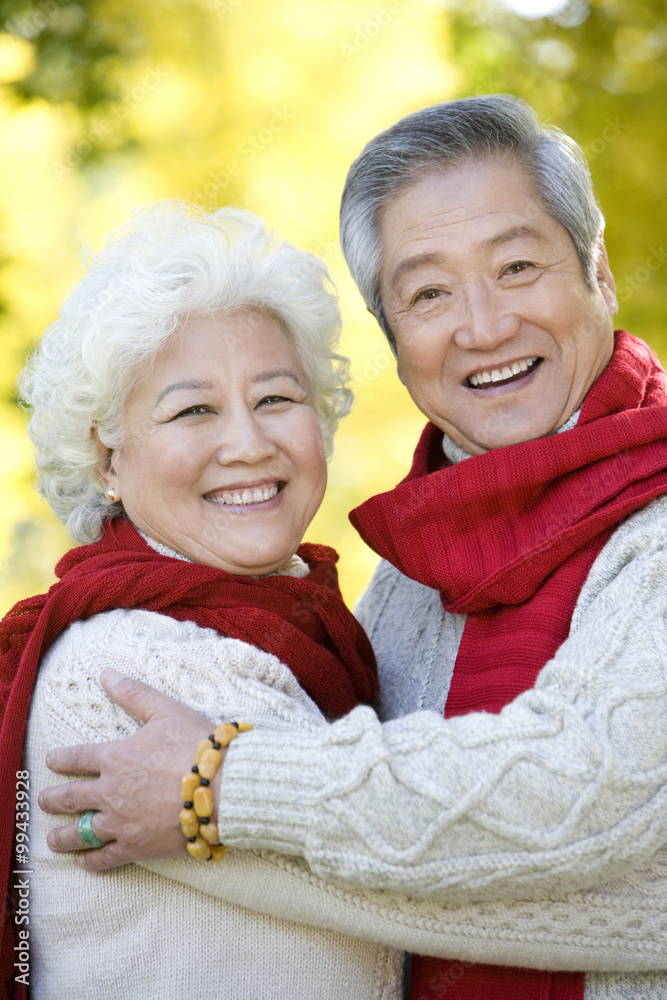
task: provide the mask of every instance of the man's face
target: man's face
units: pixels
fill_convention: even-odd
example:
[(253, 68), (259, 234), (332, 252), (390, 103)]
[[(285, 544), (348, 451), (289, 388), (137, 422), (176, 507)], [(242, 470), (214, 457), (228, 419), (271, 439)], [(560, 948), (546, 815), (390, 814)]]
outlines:
[(609, 362), (613, 348), (613, 316), (617, 310), (613, 278), (603, 254), (594, 290), (586, 286), (581, 265), (569, 232), (545, 211), (526, 168), (515, 160), (491, 157), (442, 172), (427, 173), (388, 204), (379, 225), (382, 248), (381, 293), (385, 316), (396, 338), (399, 376), (423, 413), (468, 453), (475, 454), (554, 433), (580, 405), (587, 392)]

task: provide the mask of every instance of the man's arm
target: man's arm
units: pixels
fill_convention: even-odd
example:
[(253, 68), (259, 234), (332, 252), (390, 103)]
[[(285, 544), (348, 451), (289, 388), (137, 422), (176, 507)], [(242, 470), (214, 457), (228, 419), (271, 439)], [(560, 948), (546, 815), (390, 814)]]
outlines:
[(448, 902), (546, 896), (602, 884), (639, 866), (667, 842), (667, 554), (664, 500), (636, 515), (616, 532), (595, 564), (577, 606), (571, 636), (543, 670), (536, 685), (497, 715), (481, 713), (445, 720), (433, 713), (422, 713), (381, 725), (369, 709), (359, 709), (324, 733), (282, 736), (247, 734), (230, 751), (223, 776), (222, 797), (227, 809), (219, 825), (229, 843), (256, 845), (305, 857), (314, 871), (347, 885), (384, 887)]
[[(513, 901), (457, 906), (442, 905), (431, 899), (410, 899), (397, 893), (349, 889), (314, 876), (300, 860), (269, 853), (231, 850), (219, 866), (196, 861), (183, 855), (181, 844), (180, 858), (140, 862), (149, 870), (226, 901), (281, 918), (325, 928), (399, 948), (452, 959), (565, 970), (639, 971), (663, 968), (666, 947), (662, 898), (656, 891), (656, 871), (633, 872), (630, 900), (622, 882), (610, 887), (537, 902)], [(165, 724), (175, 731), (192, 723), (187, 708), (134, 680), (109, 676), (105, 685), (126, 711), (142, 717), (164, 735)], [(178, 763), (170, 776), (170, 760), (176, 746), (169, 741), (156, 763), (153, 788), (178, 786), (180, 775)], [(141, 790), (131, 782), (126, 786), (127, 808), (139, 819), (146, 816)], [(124, 741), (126, 758), (141, 767), (141, 756), (130, 751), (141, 730)], [(152, 822), (153, 850), (161, 849), (162, 830)], [(80, 859), (98, 860), (108, 848), (79, 854)], [(88, 782), (73, 786), (84, 793), (90, 791)], [(77, 807), (83, 809), (92, 803), (84, 801)]]

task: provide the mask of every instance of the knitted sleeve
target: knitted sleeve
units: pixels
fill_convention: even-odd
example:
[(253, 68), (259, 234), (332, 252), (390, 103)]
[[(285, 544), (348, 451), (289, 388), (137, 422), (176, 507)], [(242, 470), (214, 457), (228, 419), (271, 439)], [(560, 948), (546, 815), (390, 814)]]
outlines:
[(667, 841), (667, 523), (663, 501), (635, 516), (616, 532), (595, 563), (577, 606), (570, 637), (542, 671), (536, 685), (497, 715), (478, 713), (446, 720), (429, 711), (381, 724), (371, 709), (361, 707), (323, 732), (270, 735), (251, 732), (235, 742), (224, 766), (220, 833), (228, 843), (257, 846), (304, 857), (314, 872), (349, 886), (382, 887), (450, 903), (521, 898), (540, 898), (584, 889), (620, 878), (645, 864)]
[[(326, 882), (310, 872), (303, 862), (274, 853), (232, 850), (218, 866), (196, 862), (188, 857), (145, 863), (143, 867), (214, 897), (266, 914), (344, 933), (391, 946), (449, 958), (558, 969), (647, 970), (662, 968), (667, 942), (659, 937), (663, 922), (660, 901), (653, 890), (654, 871), (636, 881), (631, 907), (622, 883), (605, 894), (574, 894), (539, 906), (524, 902), (456, 906), (443, 905), (429, 899), (414, 900), (393, 892), (352, 889)], [(34, 751), (41, 762), (47, 749), (62, 743), (119, 739), (135, 731), (139, 723), (105, 696), (98, 681), (99, 670), (109, 665), (191, 705), (215, 722), (232, 714), (252, 719), (267, 737), (273, 732), (286, 742), (295, 732), (316, 733), (327, 728), (324, 719), (284, 665), (271, 655), (185, 622), (142, 611), (116, 611), (72, 625), (44, 658), (34, 701), (40, 706), (39, 718), (32, 719), (40, 745)], [(634, 919), (631, 934), (626, 931), (630, 913)], [(45, 784), (59, 779), (44, 773)]]

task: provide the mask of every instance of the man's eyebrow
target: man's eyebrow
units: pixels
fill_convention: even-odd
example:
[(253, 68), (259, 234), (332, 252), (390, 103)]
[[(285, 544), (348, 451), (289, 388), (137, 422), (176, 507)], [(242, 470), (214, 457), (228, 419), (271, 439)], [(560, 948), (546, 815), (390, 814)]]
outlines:
[(393, 285), (400, 279), (424, 266), (446, 262), (446, 256), (440, 253), (429, 252), (416, 255), (405, 259), (397, 266), (392, 275), (391, 280)]
[(537, 230), (532, 227), (525, 225), (517, 225), (494, 236), (482, 241), (482, 245), (491, 246), (493, 247), (503, 245), (523, 237), (542, 238), (542, 234)]
[(253, 384), (270, 381), (270, 380), (282, 377), (287, 377), (292, 379), (301, 388), (301, 382), (297, 374), (293, 371), (289, 369), (272, 369), (265, 372), (260, 373), (252, 378), (251, 381)]
[[(405, 259), (396, 267), (391, 278), (392, 284), (416, 270), (432, 264), (442, 264), (447, 262), (447, 255), (439, 252), (425, 252)], [(500, 246), (523, 237), (542, 238), (542, 234), (532, 227), (525, 225), (517, 225), (509, 229), (483, 240), (479, 244), (480, 248)]]
[(209, 389), (213, 388), (213, 383), (208, 381), (183, 381), (170, 384), (161, 391), (156, 401), (155, 406), (157, 406), (167, 394), (177, 391), (186, 390), (190, 390)]

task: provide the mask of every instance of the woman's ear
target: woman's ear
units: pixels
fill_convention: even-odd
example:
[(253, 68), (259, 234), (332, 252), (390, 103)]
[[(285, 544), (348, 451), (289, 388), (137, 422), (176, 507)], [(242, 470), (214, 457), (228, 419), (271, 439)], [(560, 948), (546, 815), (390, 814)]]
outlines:
[(115, 452), (104, 444), (100, 439), (97, 427), (93, 426), (91, 430), (91, 437), (95, 443), (98, 455), (98, 460), (95, 467), (96, 472), (106, 496), (112, 503), (121, 501), (120, 487), (117, 473), (113, 465)]
[(611, 316), (617, 315), (619, 309), (615, 288), (615, 280), (610, 269), (606, 248), (601, 237), (599, 243), (599, 253), (597, 267), (597, 283), (604, 300)]

